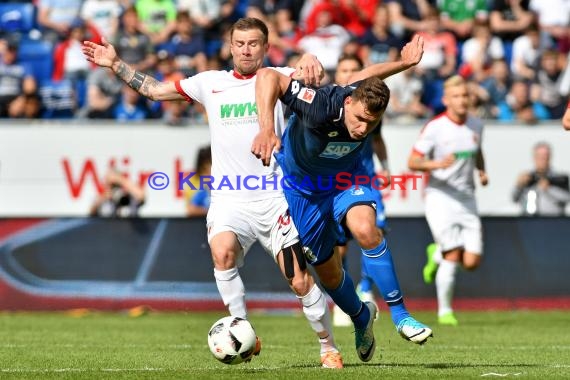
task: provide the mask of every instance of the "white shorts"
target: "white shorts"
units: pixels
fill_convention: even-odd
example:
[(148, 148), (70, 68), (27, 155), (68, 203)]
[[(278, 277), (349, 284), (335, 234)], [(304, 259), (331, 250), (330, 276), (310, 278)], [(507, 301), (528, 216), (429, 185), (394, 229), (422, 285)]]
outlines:
[(250, 248), (257, 240), (265, 250), (276, 260), (277, 254), (285, 247), (290, 246), (299, 241), (298, 232), (289, 214), (288, 205), (284, 197), (277, 197), (251, 202), (236, 202), (232, 199), (218, 198), (212, 200), (207, 216), (208, 242), (217, 234), (228, 231), (235, 233), (242, 248), (236, 260), (237, 267), (241, 267), (245, 256)]
[(476, 201), (474, 197), (461, 200), (438, 191), (429, 191), (426, 195), (425, 202), (426, 218), (433, 236), (435, 242), (440, 246), (442, 251), (444, 252), (461, 247), (467, 252), (475, 254), (482, 254), (483, 243), (482, 240), (482, 229), (480, 219), (478, 215)]

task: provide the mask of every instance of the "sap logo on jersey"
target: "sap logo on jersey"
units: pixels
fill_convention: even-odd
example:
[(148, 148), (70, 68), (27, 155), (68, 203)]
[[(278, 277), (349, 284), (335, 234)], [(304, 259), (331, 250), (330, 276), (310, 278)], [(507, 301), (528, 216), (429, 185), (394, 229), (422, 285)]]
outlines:
[(329, 142), (321, 154), (319, 155), (320, 157), (336, 159), (340, 158), (348, 154), (357, 148), (362, 142)]

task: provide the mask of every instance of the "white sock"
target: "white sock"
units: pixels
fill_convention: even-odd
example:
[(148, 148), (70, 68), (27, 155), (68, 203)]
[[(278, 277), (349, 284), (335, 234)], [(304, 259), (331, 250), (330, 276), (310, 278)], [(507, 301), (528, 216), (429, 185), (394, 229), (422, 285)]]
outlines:
[(242, 280), (239, 274), (238, 269), (234, 267), (228, 270), (222, 271), (214, 269), (214, 276), (216, 280), (216, 285), (224, 303), (228, 308), (230, 315), (246, 319), (247, 315), (245, 300), (245, 288)]
[(438, 303), (438, 317), (453, 311), (451, 304), (453, 296), (455, 282), (455, 278), (459, 265), (457, 262), (449, 261), (444, 259), (441, 262), (438, 269), (435, 280)]
[(434, 260), (439, 266), (443, 260), (443, 256), (440, 245), (438, 244), (436, 244), (436, 250), (434, 253)]
[(318, 334), (321, 347), (321, 354), (330, 351), (337, 350), (334, 342), (334, 338), (332, 332), (332, 328), (330, 315), (330, 311), (327, 304), (325, 296), (317, 285), (315, 284), (311, 290), (306, 295), (299, 298), (303, 306), (303, 311), (313, 330)]

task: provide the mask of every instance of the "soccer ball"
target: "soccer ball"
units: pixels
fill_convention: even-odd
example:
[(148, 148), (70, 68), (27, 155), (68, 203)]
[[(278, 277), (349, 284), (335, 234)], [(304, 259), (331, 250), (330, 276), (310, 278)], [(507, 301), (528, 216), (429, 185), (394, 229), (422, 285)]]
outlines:
[(208, 343), (210, 350), (216, 359), (223, 363), (232, 365), (241, 363), (250, 359), (253, 355), (256, 345), (256, 334), (254, 329), (250, 323), (245, 319), (232, 316), (228, 316), (220, 319), (213, 324), (208, 333)]

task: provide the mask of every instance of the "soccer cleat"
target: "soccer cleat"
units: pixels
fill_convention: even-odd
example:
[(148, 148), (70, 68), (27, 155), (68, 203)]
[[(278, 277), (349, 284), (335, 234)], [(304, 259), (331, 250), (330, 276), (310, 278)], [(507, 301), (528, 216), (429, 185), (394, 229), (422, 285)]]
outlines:
[(352, 326), (352, 321), (350, 317), (345, 313), (336, 305), (334, 305), (333, 310), (333, 325), (337, 327), (348, 327)]
[(433, 333), (431, 329), (427, 326), (421, 323), (410, 316), (406, 318), (399, 322), (397, 329), (398, 333), (405, 339), (418, 344), (422, 345), (427, 341), (429, 337), (433, 337)]
[(357, 354), (361, 361), (366, 362), (370, 361), (373, 356), (375, 349), (376, 344), (373, 329), (373, 324), (377, 313), (377, 309), (375, 304), (371, 302), (365, 302), (363, 306), (368, 307), (370, 314), (369, 320), (365, 328), (361, 329), (355, 328), (355, 342)]
[(260, 354), (261, 348), (261, 341), (258, 336), (257, 338), (256, 336), (256, 345), (254, 350), (253, 355), (258, 356)]
[(453, 313), (454, 312), (450, 312), (445, 314), (438, 317), (438, 323), (441, 325), (456, 326), (458, 325), (458, 321)]
[(427, 261), (423, 269), (423, 279), (426, 284), (430, 284), (434, 282), (437, 273), (438, 265), (434, 258), (437, 247), (437, 243), (432, 243), (427, 246), (426, 251)]
[(253, 353), (248, 359), (244, 360), (244, 362), (248, 363), (252, 361), (253, 356), (257, 356), (260, 354), (261, 348), (261, 341), (259, 337), (256, 337), (256, 344)]
[(337, 351), (330, 351), (321, 355), (321, 359), (322, 367), (325, 368), (338, 369), (342, 369), (343, 367), (343, 362), (341, 354)]

